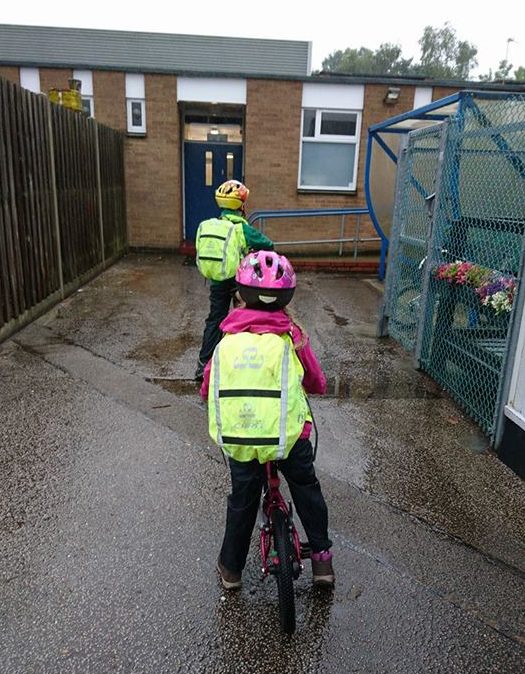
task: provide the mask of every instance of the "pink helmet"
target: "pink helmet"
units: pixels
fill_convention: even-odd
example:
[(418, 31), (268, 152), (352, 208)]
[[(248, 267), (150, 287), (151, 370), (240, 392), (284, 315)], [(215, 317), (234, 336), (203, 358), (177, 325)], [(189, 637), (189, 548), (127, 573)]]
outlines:
[(241, 262), (236, 273), (236, 279), (240, 295), (248, 306), (263, 308), (280, 308), (286, 306), (291, 300), (295, 291), (296, 283), (296, 276), (292, 266), (286, 257), (275, 252), (262, 250), (249, 253)]

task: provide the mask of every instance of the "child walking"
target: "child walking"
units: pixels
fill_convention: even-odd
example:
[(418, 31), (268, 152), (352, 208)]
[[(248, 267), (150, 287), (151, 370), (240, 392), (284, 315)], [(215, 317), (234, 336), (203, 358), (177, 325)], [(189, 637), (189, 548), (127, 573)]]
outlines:
[(200, 395), (208, 402), (210, 435), (228, 458), (231, 476), (231, 493), (228, 497), (226, 527), (217, 567), (224, 589), (239, 589), (265, 479), (265, 462), (274, 460), (287, 481), (296, 511), (302, 523), (311, 548), (313, 583), (322, 586), (332, 586), (335, 578), (332, 563), (331, 541), (328, 536), (328, 509), (313, 467), (313, 449), (309, 439), (312, 423), (305, 393), (325, 393), (326, 380), (304, 330), (291, 319), (285, 308), (292, 299), (296, 285), (296, 275), (289, 260), (273, 251), (257, 251), (249, 254), (242, 260), (236, 275), (238, 291), (245, 306), (233, 310), (220, 324), (224, 334), (205, 369)]

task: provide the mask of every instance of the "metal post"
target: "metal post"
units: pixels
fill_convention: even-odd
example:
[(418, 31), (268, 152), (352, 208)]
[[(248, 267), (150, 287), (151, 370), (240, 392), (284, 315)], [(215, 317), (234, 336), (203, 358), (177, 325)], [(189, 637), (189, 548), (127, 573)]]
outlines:
[(360, 241), (360, 214), (358, 214), (356, 218), (356, 228), (355, 232), (354, 251), (354, 260), (357, 260), (358, 248), (358, 244)]
[(422, 286), (417, 330), (415, 339), (414, 366), (419, 369), (421, 365), (424, 338), (426, 329), (433, 330), (434, 294), (429, 292), (433, 265), (441, 261), (441, 248), (440, 244), (442, 233), (439, 229), (437, 222), (440, 216), (440, 208), (442, 208), (442, 202), (447, 196), (443, 184), (445, 163), (447, 159), (447, 149), (449, 145), (449, 134), (450, 124), (447, 120), (442, 123), (439, 150), (439, 156), (435, 182), (435, 194), (431, 209), (429, 209), (430, 224), (426, 255), (422, 272), (423, 282)]
[(386, 273), (383, 277), (384, 285), (383, 299), (379, 314), (379, 318), (377, 332), (377, 337), (383, 337), (389, 335), (388, 323), (392, 308), (391, 303), (393, 293), (397, 284), (397, 266), (395, 262), (397, 256), (402, 220), (403, 194), (405, 177), (407, 170), (408, 154), (408, 134), (401, 136), (395, 181), (393, 218), (389, 235), (388, 256), (388, 262), (386, 266)]
[(493, 423), (494, 430), (491, 437), (492, 444), (497, 451), (501, 443), (505, 426), (505, 407), (508, 402), (515, 362), (517, 355), (517, 349), (521, 326), (521, 318), (525, 310), (525, 237), (523, 237), (518, 274), (517, 294), (514, 300), (507, 338), (503, 366), (501, 371)]
[(343, 252), (343, 242), (345, 231), (345, 218), (346, 218), (345, 214), (343, 214), (341, 219), (340, 236), (341, 242), (340, 240), (339, 249), (339, 256), (342, 256)]
[(52, 210), (55, 229), (58, 269), (59, 277), (60, 295), (64, 299), (64, 285), (61, 246), (61, 238), (59, 216), (56, 177), (55, 157), (54, 148), (54, 137), (52, 125), (52, 112), (51, 103), (48, 98), (47, 103), (48, 131), (49, 135), (49, 154), (52, 189)]

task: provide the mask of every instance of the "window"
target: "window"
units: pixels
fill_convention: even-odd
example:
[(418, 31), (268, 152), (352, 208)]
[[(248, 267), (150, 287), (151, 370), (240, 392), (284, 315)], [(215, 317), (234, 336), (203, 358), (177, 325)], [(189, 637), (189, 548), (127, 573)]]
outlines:
[(20, 85), (24, 88), (29, 90), (35, 93), (40, 93), (40, 81), (39, 72), (38, 68), (31, 68), (21, 67), (19, 72), (20, 76)]
[(341, 190), (350, 191), (355, 190), (357, 181), (357, 166), (361, 117), (361, 111), (310, 109), (303, 109), (301, 151), (299, 174), (299, 188), (315, 190)]
[(81, 83), (81, 87), (80, 91), (81, 95), (83, 112), (90, 117), (94, 117), (94, 107), (93, 84), (92, 72), (84, 70), (73, 70), (73, 78), (79, 80)]
[(243, 143), (242, 132), (243, 119), (235, 114), (235, 116), (230, 116), (225, 113), (220, 115), (216, 114), (212, 115), (204, 112), (198, 112), (194, 110), (186, 112), (184, 116), (184, 140), (206, 142)]
[(144, 74), (127, 74), (126, 76), (126, 94), (127, 116), (127, 131), (131, 134), (145, 135), (146, 131), (145, 93)]

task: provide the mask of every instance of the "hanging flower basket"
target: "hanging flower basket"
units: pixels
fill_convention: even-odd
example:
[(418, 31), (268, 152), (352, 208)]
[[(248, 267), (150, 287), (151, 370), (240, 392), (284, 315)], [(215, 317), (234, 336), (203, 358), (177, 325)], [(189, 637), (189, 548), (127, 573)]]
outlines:
[(506, 276), (495, 270), (465, 261), (458, 260), (452, 263), (445, 263), (440, 265), (433, 270), (434, 278), (459, 286), (466, 286), (474, 288), (482, 304), (493, 309), (497, 315), (503, 314), (511, 311), (516, 289), (516, 279), (510, 276)]

